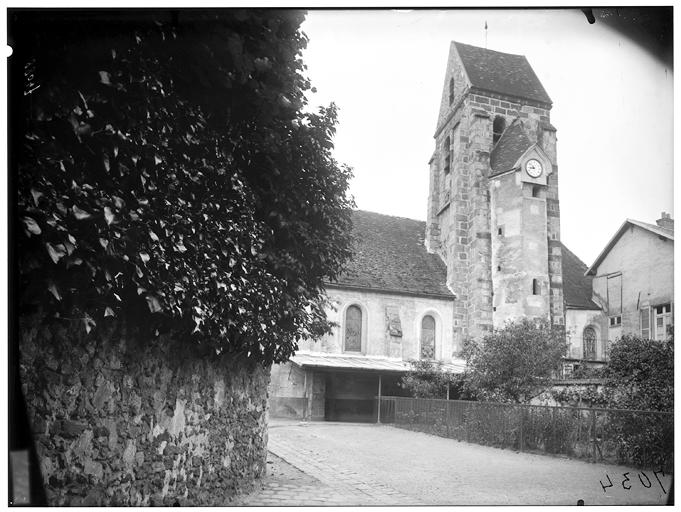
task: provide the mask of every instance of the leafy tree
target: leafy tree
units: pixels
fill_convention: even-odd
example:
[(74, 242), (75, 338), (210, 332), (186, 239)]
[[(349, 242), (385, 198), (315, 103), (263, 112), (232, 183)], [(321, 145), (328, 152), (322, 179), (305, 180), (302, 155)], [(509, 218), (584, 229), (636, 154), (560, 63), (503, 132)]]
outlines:
[(463, 355), (467, 363), (466, 381), (469, 389), (481, 399), (516, 402), (525, 402), (549, 385), (552, 374), (558, 367), (568, 348), (563, 327), (550, 324), (547, 320), (525, 318), (510, 323), (477, 341), (468, 339), (464, 344)]
[(287, 360), (301, 338), (320, 336), (331, 328), (324, 312), (324, 280), (336, 278), (350, 254), (351, 199), (346, 195), (351, 172), (330, 156), (337, 115), (335, 106), (307, 112), (306, 93), (312, 92), (301, 56), (308, 39), (298, 29), (305, 15), (298, 11), (258, 10), (223, 10), (219, 11), (14, 12), (10, 20), (13, 49), (11, 101), (14, 107), (12, 178), (15, 187), (16, 283), (23, 309), (37, 305), (52, 315), (81, 319), (87, 332), (116, 317), (151, 334), (173, 329), (199, 347), (242, 354), (264, 364)]
[(624, 335), (613, 343), (610, 349), (609, 362), (604, 371), (605, 381), (605, 390), (610, 406), (615, 408), (663, 411), (673, 411), (674, 373), (674, 351), (673, 336), (667, 341), (644, 339), (630, 335)]
[(447, 393), (448, 387), (459, 384), (458, 376), (452, 374), (444, 371), (442, 362), (438, 361), (424, 360), (410, 360), (411, 370), (401, 378), (401, 384), (402, 388), (407, 390), (413, 397), (420, 398), (425, 398), (442, 399), (447, 397)]

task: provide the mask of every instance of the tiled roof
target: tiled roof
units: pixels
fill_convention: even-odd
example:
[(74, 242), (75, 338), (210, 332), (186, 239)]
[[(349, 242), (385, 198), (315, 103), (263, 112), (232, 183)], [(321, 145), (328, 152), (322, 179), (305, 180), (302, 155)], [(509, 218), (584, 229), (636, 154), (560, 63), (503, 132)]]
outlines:
[(347, 269), (334, 284), (381, 290), (428, 295), (439, 295), (454, 299), (454, 295), (446, 286), (446, 266), (439, 256), (427, 252), (424, 244), (425, 222), (364, 211), (356, 210), (353, 214), (354, 255), (349, 264)]
[(527, 99), (551, 105), (551, 100), (530, 65), (525, 56), (509, 54), (490, 50), (460, 43), (454, 42), (472, 86), (491, 92)]
[(566, 306), (579, 309), (600, 309), (597, 304), (592, 301), (592, 277), (585, 275), (587, 267), (582, 261), (563, 244), (561, 242), (562, 250), (562, 273), (564, 299)]
[[(412, 369), (409, 361), (398, 359), (372, 356), (341, 354), (335, 354), (316, 352), (298, 352), (289, 360), (301, 367), (374, 371), (397, 372), (406, 372)], [(451, 363), (443, 363), (442, 368), (445, 372), (458, 374), (463, 372), (465, 368), (465, 361), (458, 359), (453, 359)]]
[(627, 227), (633, 225), (643, 229), (659, 236), (661, 236), (673, 241), (674, 237), (673, 229), (664, 228), (655, 224), (646, 223), (632, 219), (626, 219), (590, 267), (585, 272), (591, 275), (595, 275), (597, 271), (597, 268), (610, 251), (615, 244), (623, 234)]
[(674, 240), (674, 230), (654, 224), (647, 223), (639, 221), (632, 219), (627, 219), (627, 222), (638, 226), (642, 228), (669, 239)]
[(510, 170), (522, 155), (532, 146), (532, 142), (527, 135), (523, 127), (522, 122), (516, 119), (511, 124), (503, 133), (490, 155), (490, 165), (492, 169), (491, 175), (498, 174)]

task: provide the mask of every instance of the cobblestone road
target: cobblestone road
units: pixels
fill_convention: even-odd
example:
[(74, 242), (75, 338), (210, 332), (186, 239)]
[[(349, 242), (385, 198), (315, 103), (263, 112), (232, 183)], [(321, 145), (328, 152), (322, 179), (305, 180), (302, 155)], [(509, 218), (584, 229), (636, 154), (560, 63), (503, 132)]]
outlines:
[(665, 504), (672, 477), (659, 475), (659, 483), (652, 471), (641, 472), (635, 469), (511, 451), (464, 443), (387, 426), (364, 424), (284, 422), (273, 420), (269, 432), (269, 473), (254, 493), (239, 500), (236, 504), (248, 506), (286, 506), (329, 505), (333, 506), (386, 505), (576, 505), (578, 499), (583, 499), (586, 505)]

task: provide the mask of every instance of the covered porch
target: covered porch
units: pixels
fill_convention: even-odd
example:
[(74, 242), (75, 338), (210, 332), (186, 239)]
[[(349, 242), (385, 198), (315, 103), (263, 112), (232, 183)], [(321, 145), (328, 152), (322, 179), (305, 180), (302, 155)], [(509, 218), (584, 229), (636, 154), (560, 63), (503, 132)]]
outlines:
[[(270, 400), (271, 417), (289, 417), (314, 420), (361, 422), (381, 422), (381, 411), (378, 406), (381, 396), (405, 396), (406, 392), (399, 386), (401, 378), (411, 369), (409, 362), (399, 359), (356, 355), (317, 353), (299, 353), (291, 358), (289, 362), (273, 372)], [(454, 373), (463, 373), (464, 361), (458, 360), (443, 366), (443, 370)]]

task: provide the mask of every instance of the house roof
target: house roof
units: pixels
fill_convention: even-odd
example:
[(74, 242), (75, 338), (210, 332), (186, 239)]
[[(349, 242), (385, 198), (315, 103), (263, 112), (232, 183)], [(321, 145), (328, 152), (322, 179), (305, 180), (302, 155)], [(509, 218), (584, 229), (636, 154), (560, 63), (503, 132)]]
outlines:
[[(409, 362), (399, 359), (364, 355), (334, 354), (316, 352), (298, 352), (289, 360), (301, 367), (324, 369), (332, 369), (395, 372), (406, 372), (412, 369)], [(453, 359), (451, 363), (443, 363), (442, 368), (445, 372), (457, 374), (463, 372), (465, 368), (465, 361), (461, 359)]]
[(511, 124), (503, 133), (492, 151), (490, 155), (490, 165), (492, 169), (491, 175), (495, 175), (512, 169), (518, 160), (533, 144), (527, 135), (520, 120), (516, 119)]
[(358, 210), (353, 211), (353, 226), (354, 254), (346, 270), (333, 285), (355, 287), (400, 293), (408, 293), (420, 295), (435, 295), (451, 299), (455, 296), (446, 286), (447, 269), (444, 263), (438, 255), (429, 253), (425, 247), (424, 240), (426, 225), (421, 221)]
[(472, 86), (487, 91), (515, 97), (527, 99), (550, 105), (552, 102), (525, 56), (499, 52), (460, 43), (454, 42), (456, 48)]
[(562, 243), (562, 270), (563, 292), (566, 307), (574, 309), (600, 309), (598, 305), (592, 300), (592, 283), (593, 277), (584, 275), (588, 266), (583, 262)]
[(659, 236), (663, 237), (672, 241), (674, 240), (673, 230), (656, 225), (639, 221), (632, 219), (626, 219), (590, 267), (586, 270), (585, 274), (591, 275), (595, 275), (598, 267), (629, 226), (635, 226)]

